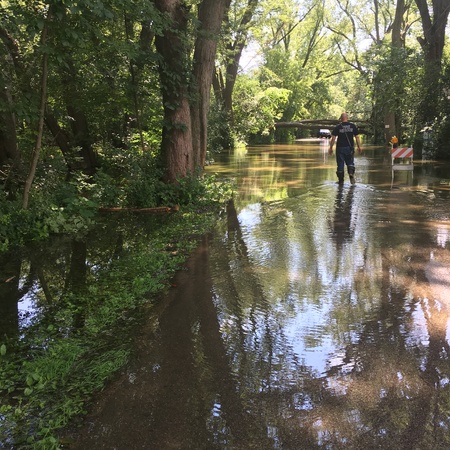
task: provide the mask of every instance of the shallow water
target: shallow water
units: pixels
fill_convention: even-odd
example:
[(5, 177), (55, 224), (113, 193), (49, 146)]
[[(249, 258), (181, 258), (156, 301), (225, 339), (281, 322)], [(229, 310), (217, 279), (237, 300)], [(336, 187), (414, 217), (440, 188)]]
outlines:
[(389, 153), (384, 148), (367, 148), (356, 160), (356, 184), (337, 185), (334, 158), (328, 157), (326, 141), (311, 140), (290, 145), (257, 147), (220, 156), (207, 172), (234, 179), (239, 193), (212, 235), (205, 238), (184, 271), (178, 274), (168, 295), (149, 316), (137, 342), (136, 359), (100, 396), (70, 448), (83, 449), (422, 449), (450, 448), (450, 165), (415, 160), (414, 170), (391, 171)]
[(137, 362), (99, 399), (74, 448), (223, 449), (420, 449), (450, 448), (449, 418), (450, 408), (450, 268), (450, 167), (416, 160), (413, 171), (391, 171), (389, 155), (385, 149), (367, 149), (357, 160), (357, 184), (351, 185), (347, 180), (341, 188), (335, 181), (334, 160), (326, 155), (326, 145), (315, 141), (293, 145), (250, 148), (244, 153), (226, 155), (207, 170), (235, 179), (240, 193), (213, 235), (199, 248), (156, 315), (150, 318), (140, 340)]

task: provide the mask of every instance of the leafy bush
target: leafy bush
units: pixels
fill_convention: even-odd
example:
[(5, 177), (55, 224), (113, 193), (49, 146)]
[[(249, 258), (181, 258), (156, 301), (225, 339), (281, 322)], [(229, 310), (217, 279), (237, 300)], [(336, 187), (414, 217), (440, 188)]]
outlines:
[(181, 207), (193, 207), (199, 209), (207, 209), (215, 204), (222, 203), (225, 198), (230, 198), (232, 191), (231, 186), (226, 182), (218, 182), (215, 176), (192, 176), (178, 180), (178, 183), (168, 185), (160, 183), (160, 195), (163, 204), (172, 206), (177, 205)]
[(73, 173), (69, 179), (59, 158), (46, 158), (40, 163), (32, 190), (28, 210), (22, 210), (21, 198), (11, 201), (4, 192), (0, 198), (0, 251), (5, 251), (12, 246), (20, 246), (32, 241), (42, 240), (53, 234), (86, 232), (94, 223), (99, 207), (117, 207), (140, 208), (160, 206), (176, 206), (203, 209), (210, 207), (231, 195), (230, 188), (225, 184), (219, 184), (215, 178), (196, 175), (183, 179), (172, 185), (167, 185), (161, 181), (161, 173), (155, 155), (151, 152), (142, 153), (130, 150), (107, 148), (100, 153), (101, 168), (92, 178), (80, 172)]

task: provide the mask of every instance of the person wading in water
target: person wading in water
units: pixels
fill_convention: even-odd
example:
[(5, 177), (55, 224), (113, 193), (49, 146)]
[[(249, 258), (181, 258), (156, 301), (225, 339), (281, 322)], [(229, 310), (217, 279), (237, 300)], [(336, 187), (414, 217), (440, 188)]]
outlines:
[(333, 130), (329, 148), (329, 155), (333, 155), (333, 147), (337, 137), (336, 148), (336, 154), (337, 170), (336, 174), (340, 183), (344, 183), (344, 171), (346, 165), (352, 185), (355, 181), (354, 174), (355, 174), (354, 153), (354, 140), (356, 140), (358, 150), (358, 154), (362, 152), (358, 128), (354, 123), (348, 121), (348, 114), (344, 112), (341, 114), (340, 119), (341, 123), (336, 126)]

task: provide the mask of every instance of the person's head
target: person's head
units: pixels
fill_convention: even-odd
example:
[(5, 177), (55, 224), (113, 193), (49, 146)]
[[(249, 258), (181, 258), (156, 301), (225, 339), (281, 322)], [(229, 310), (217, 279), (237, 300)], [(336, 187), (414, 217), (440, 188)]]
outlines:
[(347, 122), (348, 120), (348, 114), (345, 112), (343, 112), (340, 117), (340, 121), (343, 122)]

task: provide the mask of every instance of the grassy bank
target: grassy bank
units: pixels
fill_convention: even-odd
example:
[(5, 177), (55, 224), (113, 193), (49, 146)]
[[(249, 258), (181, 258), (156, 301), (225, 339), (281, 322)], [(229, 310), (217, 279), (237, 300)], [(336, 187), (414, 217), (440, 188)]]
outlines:
[[(208, 231), (217, 219), (222, 205), (229, 191), (222, 188), (210, 195), (194, 196), (176, 212), (159, 217), (154, 217), (119, 214), (117, 218), (98, 219), (93, 233), (98, 237), (95, 248), (87, 255), (90, 263), (81, 283), (73, 284), (69, 290), (65, 285), (50, 302), (41, 291), (37, 292), (37, 312), (21, 327), (17, 336), (0, 336), (0, 448), (41, 449), (49, 450), (61, 448), (60, 433), (74, 418), (85, 413), (93, 395), (101, 390), (117, 371), (126, 365), (132, 353), (133, 332), (139, 325), (143, 310), (153, 304), (166, 290), (174, 273), (181, 268), (202, 235)], [(102, 247), (102, 239), (109, 244)]]

